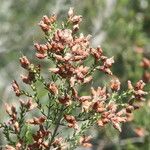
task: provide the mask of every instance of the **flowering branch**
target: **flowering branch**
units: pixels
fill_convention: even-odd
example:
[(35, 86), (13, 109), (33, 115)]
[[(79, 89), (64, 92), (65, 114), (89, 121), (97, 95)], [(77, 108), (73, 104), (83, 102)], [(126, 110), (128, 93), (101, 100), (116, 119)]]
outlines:
[[(35, 43), (34, 46), (36, 50), (35, 56), (42, 61), (46, 60), (53, 63), (46, 71), (49, 71), (47, 80), (42, 74), (42, 66), (31, 63), (26, 56), (20, 57), (20, 65), (28, 72), (27, 76), (23, 75), (21, 77), (23, 82), (29, 86), (32, 91), (26, 91), (21, 89), (16, 80), (14, 80), (12, 84), (13, 90), (18, 98), (26, 96), (28, 100), (20, 100), (20, 111), (17, 111), (16, 107), (6, 104), (6, 111), (10, 118), (8, 122), (1, 124), (1, 127), (8, 143), (5, 149), (18, 150), (34, 150), (32, 149), (41, 150), (55, 149), (60, 150), (67, 149), (72, 150), (81, 145), (87, 147), (93, 146), (89, 142), (91, 137), (86, 137), (86, 132), (91, 126), (96, 125), (103, 127), (108, 123), (121, 132), (120, 124), (128, 121), (128, 118), (133, 111), (139, 107), (135, 103), (144, 99), (144, 96), (148, 93), (143, 90), (145, 84), (141, 79), (134, 87), (129, 80), (128, 83), (128, 89), (122, 92), (121, 91), (121, 84), (119, 79), (113, 77), (113, 75), (111, 68), (114, 63), (114, 57), (109, 58), (105, 56), (102, 47), (92, 48), (90, 44), (90, 35), (86, 36), (79, 34), (79, 25), (82, 20), (82, 16), (75, 15), (73, 8), (70, 8), (68, 12), (68, 16), (65, 22), (60, 25), (57, 22), (57, 18), (54, 14), (50, 17), (44, 16), (39, 24), (46, 37), (46, 43), (44, 44)], [(87, 95), (81, 95), (79, 88), (82, 85), (90, 84), (93, 80), (95, 71), (99, 71), (114, 78), (112, 79), (108, 87), (89, 87), (92, 89), (87, 89)], [(88, 66), (85, 61), (92, 60), (93, 64)], [(44, 99), (40, 96), (40, 92), (44, 92)]]

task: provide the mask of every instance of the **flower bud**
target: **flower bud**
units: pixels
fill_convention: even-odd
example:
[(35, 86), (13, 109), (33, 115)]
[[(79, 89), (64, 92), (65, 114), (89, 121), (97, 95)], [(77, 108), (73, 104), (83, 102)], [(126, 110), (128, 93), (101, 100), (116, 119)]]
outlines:
[(18, 98), (21, 94), (21, 92), (18, 84), (15, 80), (12, 82), (12, 86), (14, 91), (17, 97), (18, 95)]
[(22, 67), (26, 69), (28, 69), (30, 64), (30, 63), (26, 56), (22, 56), (24, 57), (20, 58), (20, 62)]
[(110, 86), (113, 91), (119, 91), (120, 89), (120, 84), (121, 84), (119, 80), (120, 79), (113, 79), (115, 80), (111, 80)]
[(70, 9), (69, 7), (68, 16), (69, 18), (73, 17), (74, 13), (74, 9), (71, 7)]
[(56, 95), (58, 94), (58, 89), (55, 83), (51, 83), (48, 85), (48, 89), (51, 94)]

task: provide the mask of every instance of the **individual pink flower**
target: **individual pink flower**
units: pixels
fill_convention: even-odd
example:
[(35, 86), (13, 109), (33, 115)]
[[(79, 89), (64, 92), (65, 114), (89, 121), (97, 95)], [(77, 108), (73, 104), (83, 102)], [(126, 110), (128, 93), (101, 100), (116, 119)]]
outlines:
[(114, 91), (119, 91), (120, 89), (120, 84), (121, 84), (119, 80), (120, 79), (114, 79), (112, 80), (111, 80), (110, 84), (110, 88)]
[(104, 103), (99, 101), (97, 101), (93, 103), (92, 109), (97, 112), (100, 113), (105, 112), (103, 111), (107, 111), (106, 110)]
[(59, 97), (58, 99), (60, 103), (66, 106), (68, 106), (72, 104), (72, 102), (70, 97), (67, 93), (64, 97)]
[(26, 69), (28, 69), (30, 64), (30, 63), (27, 57), (25, 56), (24, 56), (20, 58), (20, 62), (22, 67)]
[(91, 48), (90, 47), (90, 51), (93, 56), (97, 62), (99, 59), (100, 59), (103, 53), (102, 48), (100, 47), (95, 48), (97, 49)]
[(51, 93), (55, 95), (59, 94), (58, 93), (58, 88), (56, 84), (55, 83), (51, 83), (48, 85), (48, 89), (50, 92)]
[(17, 97), (18, 95), (18, 98), (21, 94), (21, 92), (18, 84), (15, 80), (12, 82), (12, 86), (14, 91)]
[(76, 120), (74, 116), (68, 115), (64, 115), (64, 119), (68, 122), (68, 127), (76, 129), (78, 129), (78, 125)]
[(79, 97), (79, 100), (81, 104), (82, 110), (82, 112), (89, 112), (92, 104), (91, 97), (92, 96), (83, 96)]

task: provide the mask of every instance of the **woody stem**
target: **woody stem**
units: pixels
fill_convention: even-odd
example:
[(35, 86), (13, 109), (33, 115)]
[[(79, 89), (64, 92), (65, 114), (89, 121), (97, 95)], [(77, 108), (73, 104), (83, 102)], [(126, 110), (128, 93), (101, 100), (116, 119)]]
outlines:
[(50, 150), (52, 143), (53, 142), (58, 130), (60, 124), (60, 120), (61, 120), (63, 114), (64, 106), (62, 104), (58, 118), (56, 122), (56, 125), (51, 138), (49, 145), (49, 150)]

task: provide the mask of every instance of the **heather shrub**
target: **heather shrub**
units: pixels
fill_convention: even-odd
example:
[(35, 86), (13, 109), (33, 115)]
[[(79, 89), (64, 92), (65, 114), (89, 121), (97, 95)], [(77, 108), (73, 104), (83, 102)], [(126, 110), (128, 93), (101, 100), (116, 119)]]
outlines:
[[(68, 15), (62, 23), (58, 25), (57, 18), (55, 15), (43, 17), (39, 24), (45, 36), (46, 43), (42, 44), (36, 43), (34, 45), (36, 53), (35, 57), (41, 61), (46, 61), (48, 64), (48, 69), (40, 64), (36, 64), (29, 60), (26, 56), (21, 56), (20, 61), (21, 67), (25, 69), (27, 74), (21, 76), (22, 81), (28, 86), (30, 90), (24, 90), (15, 79), (12, 83), (13, 90), (19, 99), (19, 107), (9, 104), (5, 104), (6, 111), (10, 118), (7, 122), (1, 123), (1, 127), (7, 142), (6, 149), (11, 150), (19, 150), (23, 149), (32, 150), (43, 150), (54, 149), (60, 150), (64, 149), (73, 150), (79, 146), (92, 147), (92, 145), (90, 141), (92, 137), (87, 135), (87, 131), (90, 127), (95, 126), (101, 128), (110, 124), (121, 133), (121, 124), (127, 122), (131, 119), (133, 111), (141, 106), (140, 103), (144, 100), (144, 96), (148, 93), (144, 91), (145, 84), (141, 79), (134, 85), (128, 80), (126, 90), (122, 90), (121, 81), (112, 73), (111, 68), (114, 63), (114, 59), (113, 56), (109, 58), (105, 55), (103, 49), (99, 46), (95, 48), (90, 45), (90, 35), (85, 36), (80, 31), (80, 24), (82, 20), (82, 16), (75, 14), (73, 8), (69, 8)], [(94, 87), (94, 75), (96, 71), (106, 75), (111, 80), (108, 84), (104, 86), (101, 85), (97, 87)], [(85, 87), (86, 92), (81, 94), (80, 86)], [(142, 66), (148, 65), (147, 60), (143, 60)], [(41, 95), (41, 90), (44, 97), (43, 99)]]

